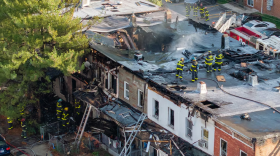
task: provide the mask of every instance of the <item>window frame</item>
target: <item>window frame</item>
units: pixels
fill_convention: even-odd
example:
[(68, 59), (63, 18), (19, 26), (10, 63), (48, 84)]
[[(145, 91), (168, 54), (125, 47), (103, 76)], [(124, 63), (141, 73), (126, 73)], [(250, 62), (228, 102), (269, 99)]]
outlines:
[[(175, 112), (172, 108), (168, 107), (168, 126), (172, 128), (173, 129), (174, 129), (175, 123)], [(171, 118), (172, 113), (171, 113), (173, 110), (173, 126), (172, 123), (172, 116)]]
[[(220, 156), (222, 156), (222, 145), (221, 147), (222, 143), (221, 145), (222, 141), (226, 142), (226, 145), (228, 144), (227, 141), (223, 140), (225, 139), (220, 138)], [(226, 147), (226, 156), (229, 155), (227, 153), (227, 145)]]
[[(185, 132), (186, 137), (187, 137), (191, 139), (192, 139), (193, 133), (193, 126), (192, 121), (187, 118), (186, 119), (186, 127), (185, 125), (186, 131), (185, 130), (186, 134)], [(191, 134), (191, 136), (188, 135), (188, 130), (190, 130)], [(189, 128), (190, 126), (189, 127), (190, 123), (192, 124), (191, 128)]]
[[(144, 92), (139, 89), (138, 89), (137, 93), (138, 91), (138, 100), (137, 101), (138, 105), (137, 103), (138, 107), (141, 107), (142, 108), (144, 104), (143, 105), (144, 102)], [(142, 101), (143, 100), (142, 102), (141, 99), (141, 94), (140, 93), (142, 92), (143, 97)]]
[(242, 152), (246, 154), (246, 156), (247, 156), (249, 155), (245, 152), (241, 150), (240, 151), (240, 156), (241, 156)]
[[(253, 7), (254, 7), (254, 0), (251, 0), (247, 0), (247, 5)], [(249, 2), (250, 1), (250, 3), (253, 2), (251, 3), (253, 4), (249, 4)]]
[[(153, 117), (155, 117), (158, 121), (159, 117), (159, 101), (155, 99), (153, 99)], [(158, 115), (156, 115), (156, 100), (158, 104)]]
[[(207, 128), (202, 127), (201, 135), (201, 139), (207, 142), (208, 142), (209, 138), (209, 130), (206, 129)], [(204, 138), (204, 130), (206, 130), (208, 133), (208, 137), (206, 141)]]
[[(124, 82), (124, 98), (128, 100), (129, 100), (129, 83), (125, 81)], [(127, 90), (126, 83), (128, 85), (128, 89)], [(128, 94), (127, 96), (127, 92), (128, 90)]]

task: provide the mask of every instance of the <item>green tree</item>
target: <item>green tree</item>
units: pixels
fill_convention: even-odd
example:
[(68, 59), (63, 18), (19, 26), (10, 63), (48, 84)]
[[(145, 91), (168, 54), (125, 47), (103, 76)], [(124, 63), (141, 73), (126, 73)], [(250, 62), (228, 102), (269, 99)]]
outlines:
[[(67, 0), (63, 2), (60, 0), (0, 0), (0, 87), (8, 87), (4, 90), (0, 90), (0, 114), (14, 118), (18, 118), (20, 110), (27, 105), (37, 105), (39, 96), (49, 91), (49, 78), (44, 74), (47, 68), (52, 67), (62, 71), (64, 75), (68, 75), (79, 70), (77, 61), (79, 56), (83, 55), (84, 49), (88, 48), (88, 40), (81, 30), (87, 26), (82, 24), (80, 18), (73, 18), (74, 11), (80, 0)], [(39, 79), (45, 81), (38, 83)]]

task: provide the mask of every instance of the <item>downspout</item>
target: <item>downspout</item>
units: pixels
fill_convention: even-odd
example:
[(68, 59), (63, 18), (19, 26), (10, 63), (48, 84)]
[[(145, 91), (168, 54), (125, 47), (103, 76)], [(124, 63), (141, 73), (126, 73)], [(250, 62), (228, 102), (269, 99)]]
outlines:
[(263, 14), (263, 0), (262, 0), (261, 7), (261, 14)]

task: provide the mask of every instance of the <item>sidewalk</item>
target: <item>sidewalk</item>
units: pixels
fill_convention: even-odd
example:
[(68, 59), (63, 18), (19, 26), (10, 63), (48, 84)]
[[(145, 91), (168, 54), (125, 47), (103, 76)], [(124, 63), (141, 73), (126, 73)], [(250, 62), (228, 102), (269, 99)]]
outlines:
[(229, 10), (231, 10), (239, 14), (250, 13), (254, 13), (259, 11), (253, 8), (251, 8), (244, 6), (244, 8), (241, 7), (233, 3), (227, 3), (225, 4), (220, 4), (221, 6)]

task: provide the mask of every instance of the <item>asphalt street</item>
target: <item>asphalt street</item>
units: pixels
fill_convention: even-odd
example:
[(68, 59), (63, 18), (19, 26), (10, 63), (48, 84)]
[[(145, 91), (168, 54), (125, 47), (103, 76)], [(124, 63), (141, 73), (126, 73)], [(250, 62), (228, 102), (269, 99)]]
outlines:
[[(205, 23), (209, 25), (214, 21), (218, 21), (219, 17), (225, 12), (227, 12), (227, 18), (231, 17), (232, 15), (232, 11), (225, 8), (220, 5), (216, 4), (213, 5), (205, 2), (204, 4), (205, 8), (206, 6), (209, 12), (209, 21), (206, 22), (205, 19), (202, 19), (193, 17), (193, 9), (190, 14), (190, 18), (196, 21), (201, 23)], [(180, 14), (185, 16), (186, 14), (184, 2), (174, 3), (170, 3), (163, 0), (163, 4), (168, 8)], [(200, 17), (199, 11), (198, 13), (198, 17)]]

